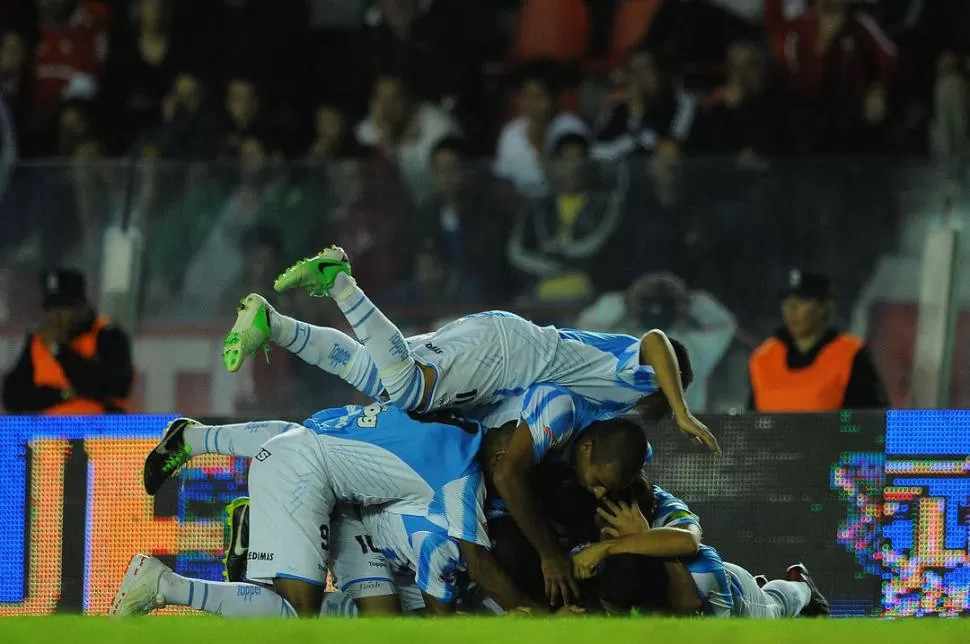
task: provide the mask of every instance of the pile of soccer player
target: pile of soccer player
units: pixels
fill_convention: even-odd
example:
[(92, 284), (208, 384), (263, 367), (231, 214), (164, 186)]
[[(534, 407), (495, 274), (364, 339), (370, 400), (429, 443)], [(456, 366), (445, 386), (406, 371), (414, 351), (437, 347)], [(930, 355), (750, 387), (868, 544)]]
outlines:
[(110, 609), (114, 615), (144, 614), (165, 605), (185, 606), (227, 617), (289, 617), (469, 613), (570, 615), (595, 612), (780, 618), (828, 614), (828, 606), (802, 564), (791, 565), (784, 578), (770, 581), (722, 560), (715, 548), (703, 543), (700, 521), (684, 502), (647, 480), (643, 467), (653, 456), (641, 422), (672, 415), (682, 433), (717, 452), (717, 439), (689, 412), (683, 395), (693, 376), (684, 346), (655, 330), (640, 338), (537, 326), (511, 313), (495, 311), (466, 316), (430, 334), (407, 338), (378, 310), (355, 282), (344, 250), (332, 247), (289, 268), (275, 282), (277, 292), (300, 287), (312, 295), (330, 297), (346, 317), (356, 339), (336, 329), (314, 326), (279, 313), (256, 293), (244, 298), (224, 346), (224, 365), (237, 372), (247, 359), (274, 343), (356, 387), (375, 401), (372, 405), (322, 410), (300, 424), (274, 420), (211, 427), (183, 417), (172, 422), (144, 465), (144, 488), (152, 495), (194, 455), (212, 453), (251, 458), (247, 497), (227, 507), (226, 582), (186, 578), (149, 555), (134, 556)]

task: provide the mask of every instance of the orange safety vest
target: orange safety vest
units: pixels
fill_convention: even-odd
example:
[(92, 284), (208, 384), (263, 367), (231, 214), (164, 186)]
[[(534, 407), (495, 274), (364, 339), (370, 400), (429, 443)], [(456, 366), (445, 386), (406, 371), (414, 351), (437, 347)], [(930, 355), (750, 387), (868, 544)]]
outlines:
[(760, 412), (813, 412), (836, 411), (841, 409), (850, 377), (854, 358), (864, 344), (860, 339), (848, 334), (840, 334), (821, 349), (814, 362), (806, 367), (790, 369), (787, 364), (788, 349), (785, 343), (775, 337), (765, 341), (754, 353), (749, 362), (749, 366), (755, 409)]
[[(34, 373), (34, 385), (40, 387), (52, 387), (60, 389), (74, 388), (67, 378), (62, 368), (48, 346), (44, 343), (39, 333), (35, 333), (31, 339), (30, 352)], [(100, 415), (106, 412), (105, 406), (100, 402), (78, 397), (55, 405), (45, 410), (43, 415)], [(106, 316), (98, 316), (89, 330), (71, 340), (71, 348), (84, 359), (92, 359), (96, 353), (98, 332), (111, 323)], [(128, 400), (113, 400), (111, 402), (114, 407), (127, 410)]]

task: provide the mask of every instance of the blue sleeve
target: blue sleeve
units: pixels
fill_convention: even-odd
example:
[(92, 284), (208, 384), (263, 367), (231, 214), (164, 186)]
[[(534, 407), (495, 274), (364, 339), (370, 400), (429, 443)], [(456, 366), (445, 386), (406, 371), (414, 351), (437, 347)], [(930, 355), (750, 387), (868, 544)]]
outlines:
[(699, 597), (703, 602), (703, 613), (708, 616), (722, 618), (731, 617), (734, 609), (733, 597), (729, 577), (719, 553), (713, 548), (706, 545), (702, 545), (697, 555), (687, 560), (681, 560), (692, 577)]
[(701, 527), (698, 516), (693, 513), (685, 502), (667, 492), (658, 486), (654, 486), (654, 490), (657, 506), (651, 521), (651, 528), (670, 527), (684, 527), (688, 525), (695, 525), (700, 531)]
[(487, 549), (491, 549), (491, 541), (487, 532), (485, 512), (485, 490), (484, 477), (477, 471), (444, 485), (441, 495), (443, 509), (447, 526), (447, 534), (454, 539), (479, 545)]
[(574, 436), (577, 419), (577, 410), (572, 394), (564, 388), (551, 385), (536, 385), (529, 389), (524, 398), (521, 420), (527, 424), (531, 433), (535, 463), (540, 463), (549, 451), (561, 446)]
[(456, 599), (457, 569), (462, 562), (459, 545), (455, 540), (440, 532), (434, 532), (426, 535), (421, 542), (417, 554), (417, 569), (415, 573), (415, 583), (421, 591), (439, 601), (450, 603)]

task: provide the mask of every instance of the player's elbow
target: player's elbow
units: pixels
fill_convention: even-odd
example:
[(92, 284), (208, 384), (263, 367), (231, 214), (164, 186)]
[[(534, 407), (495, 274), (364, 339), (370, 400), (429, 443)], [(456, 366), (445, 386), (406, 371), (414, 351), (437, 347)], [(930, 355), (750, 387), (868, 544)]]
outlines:
[(697, 530), (689, 529), (677, 529), (679, 546), (677, 551), (682, 551), (683, 555), (678, 556), (690, 556), (698, 553), (701, 543), (701, 535)]

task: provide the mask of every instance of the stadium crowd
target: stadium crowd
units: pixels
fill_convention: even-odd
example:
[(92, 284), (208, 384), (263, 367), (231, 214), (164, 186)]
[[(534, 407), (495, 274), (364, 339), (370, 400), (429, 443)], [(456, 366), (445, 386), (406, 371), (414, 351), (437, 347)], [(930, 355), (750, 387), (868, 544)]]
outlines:
[(970, 95), (965, 74), (970, 11), (960, 1), (872, 0), (768, 0), (484, 1), (408, 0), (350, 1), (14, 0), (0, 6), (0, 206), (2, 269), (69, 264), (91, 272), (100, 269), (105, 228), (114, 223), (139, 227), (147, 240), (139, 310), (147, 319), (210, 320), (250, 290), (264, 290), (279, 267), (334, 240), (354, 257), (358, 277), (381, 303), (432, 311), (509, 303), (564, 307), (574, 314), (606, 294), (627, 293), (645, 312), (636, 326), (682, 323), (750, 332), (748, 351), (778, 323), (777, 290), (791, 266), (815, 267), (836, 278), (835, 310), (847, 316), (875, 261), (897, 241), (900, 191), (930, 165), (911, 161), (923, 157), (958, 164), (967, 151)]

